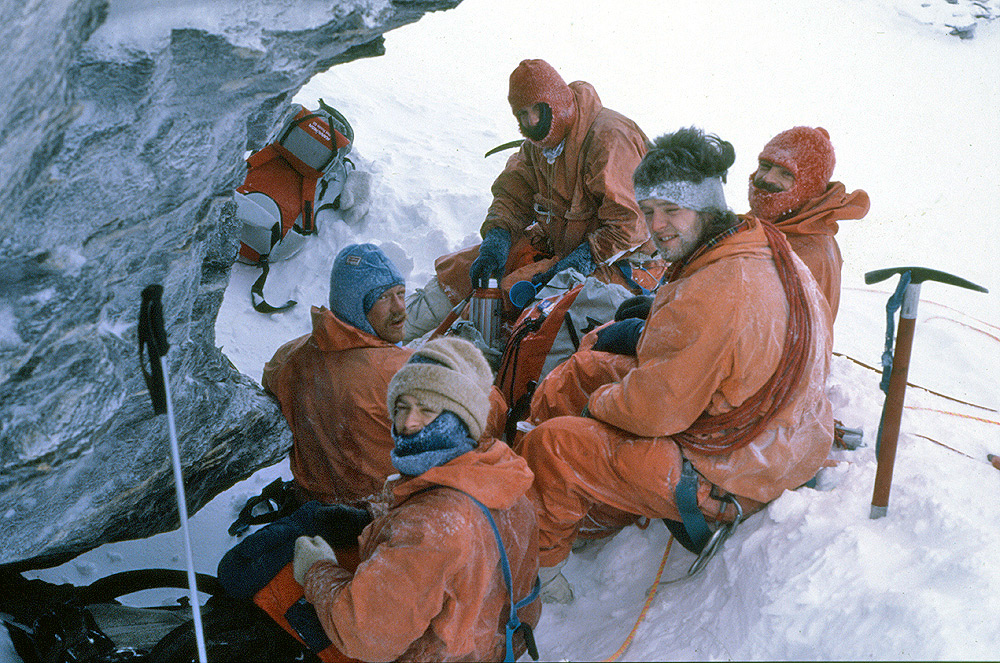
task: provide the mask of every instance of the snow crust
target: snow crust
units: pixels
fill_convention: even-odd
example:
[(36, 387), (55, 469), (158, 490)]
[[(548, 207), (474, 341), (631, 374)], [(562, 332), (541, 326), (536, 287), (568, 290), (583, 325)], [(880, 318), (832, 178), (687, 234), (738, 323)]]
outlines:
[[(172, 29), (196, 29), (224, 36), (234, 43), (249, 48), (262, 49), (267, 33), (309, 29), (344, 18), (360, 3), (325, 0), (248, 0), (237, 5), (201, 0), (177, 0), (167, 3), (160, 0), (110, 0), (107, 19), (91, 38), (87, 46), (101, 53), (123, 52), (130, 49), (154, 51), (165, 45)], [(362, 4), (357, 14), (367, 27), (375, 25), (378, 14), (391, 6), (390, 0), (368, 0)]]
[[(607, 106), (634, 118), (650, 137), (693, 123), (734, 142), (737, 153), (725, 194), (735, 212), (746, 211), (746, 185), (758, 152), (772, 135), (797, 124), (827, 128), (838, 155), (834, 178), (871, 194), (872, 210), (864, 220), (842, 222), (838, 240), (846, 261), (828, 390), (837, 419), (863, 430), (867, 447), (833, 453), (838, 465), (820, 472), (818, 488), (788, 492), (742, 525), (700, 576), (661, 587), (625, 658), (629, 660), (706, 660), (711, 659), (996, 660), (1000, 640), (1000, 473), (986, 462), (986, 453), (1000, 453), (1000, 280), (996, 268), (1000, 174), (997, 110), (1000, 106), (1000, 24), (981, 23), (971, 41), (948, 36), (942, 13), (987, 3), (905, 2), (901, 0), (747, 0), (738, 4), (586, 1), (467, 0), (457, 7), (386, 35), (387, 56), (339, 66), (309, 83), (295, 100), (312, 107), (320, 96), (349, 117), (357, 134), (345, 208), (295, 260), (272, 266), (267, 298), (301, 302), (293, 311), (268, 317), (251, 310), (248, 290), (258, 271), (236, 264), (216, 325), (217, 342), (240, 370), (258, 381), (263, 364), (283, 342), (309, 331), (309, 305), (326, 305), (329, 268), (338, 249), (350, 242), (375, 241), (397, 262), (411, 289), (425, 284), (437, 255), (474, 243), (490, 199), (489, 187), (509, 152), (482, 158), (488, 149), (519, 136), (506, 102), (507, 76), (521, 58), (544, 57), (566, 78), (591, 81)], [(565, 572), (578, 595), (571, 606), (546, 605), (536, 634), (543, 659), (594, 660), (613, 653), (632, 629), (667, 542), (666, 528), (656, 521), (647, 529), (628, 528), (603, 546), (573, 554)], [(866, 286), (862, 276), (871, 269), (915, 264), (951, 272), (991, 289), (984, 295), (930, 282), (923, 287), (913, 353), (906, 404), (887, 518), (868, 519), (875, 467), (874, 442), (883, 401), (876, 371), (884, 344), (885, 302), (895, 281)], [(184, 567), (177, 532), (93, 550), (58, 568), (30, 575), (83, 585), (111, 572), (150, 566)], [(218, 560), (235, 542), (224, 530), (247, 499), (276, 476), (291, 477), (285, 461), (239, 484), (192, 517), (197, 570), (213, 574)], [(105, 37), (121, 39), (137, 19), (149, 23), (151, 34), (186, 17), (207, 27), (233, 18), (211, 13), (211, 2), (161, 3), (113, 2)], [(309, 22), (320, 2), (249, 2), (239, 20), (268, 26)], [(694, 557), (675, 544), (663, 578), (682, 577)], [(172, 599), (133, 595), (134, 606)]]

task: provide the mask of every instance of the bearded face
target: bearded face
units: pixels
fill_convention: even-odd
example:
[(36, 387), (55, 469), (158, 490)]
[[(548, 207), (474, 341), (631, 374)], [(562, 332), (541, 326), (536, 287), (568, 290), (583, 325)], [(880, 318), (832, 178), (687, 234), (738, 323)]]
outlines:
[(758, 169), (751, 174), (749, 185), (749, 199), (751, 210), (756, 217), (769, 221), (775, 221), (788, 214), (797, 211), (806, 201), (796, 186), (795, 173), (783, 166), (760, 158)]
[(835, 166), (835, 156), (828, 132), (821, 127), (798, 126), (780, 133), (769, 141), (758, 157), (759, 168), (750, 176), (749, 199), (752, 213), (759, 218), (771, 221), (782, 220), (799, 211), (807, 202), (825, 193)]

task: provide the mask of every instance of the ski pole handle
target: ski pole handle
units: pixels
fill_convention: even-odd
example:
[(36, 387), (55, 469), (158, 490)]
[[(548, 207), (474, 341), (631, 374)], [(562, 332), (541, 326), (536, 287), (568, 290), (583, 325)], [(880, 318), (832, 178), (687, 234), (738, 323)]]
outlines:
[[(167, 397), (162, 366), (160, 358), (165, 356), (169, 348), (165, 332), (161, 299), (164, 288), (158, 284), (152, 284), (143, 289), (138, 325), (138, 333), (140, 364), (152, 401), (155, 413), (164, 415), (167, 411)], [(144, 355), (144, 347), (148, 353), (148, 371), (147, 361)]]

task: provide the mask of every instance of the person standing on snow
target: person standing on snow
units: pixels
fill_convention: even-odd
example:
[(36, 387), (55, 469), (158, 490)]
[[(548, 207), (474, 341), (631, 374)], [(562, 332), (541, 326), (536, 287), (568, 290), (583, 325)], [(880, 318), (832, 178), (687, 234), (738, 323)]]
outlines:
[(466, 298), (475, 284), (489, 277), (506, 278), (504, 290), (518, 280), (530, 280), (539, 288), (558, 272), (572, 267), (585, 276), (594, 273), (602, 280), (629, 286), (615, 262), (624, 256), (639, 264), (646, 262), (653, 249), (633, 196), (631, 176), (647, 149), (648, 138), (632, 120), (603, 106), (593, 86), (580, 80), (567, 85), (555, 69), (542, 59), (523, 60), (510, 76), (508, 100), (525, 140), (492, 185), (494, 198), (481, 228), (482, 244), (436, 260), (437, 276), (408, 300), (407, 340), (418, 337), (435, 327), (454, 305)]
[(758, 158), (758, 169), (750, 175), (749, 198), (751, 212), (757, 217), (771, 222), (784, 232), (792, 248), (809, 268), (826, 297), (835, 321), (840, 301), (842, 258), (839, 247), (834, 237), (838, 230), (837, 220), (862, 219), (869, 212), (870, 202), (867, 193), (861, 189), (848, 193), (842, 182), (830, 182), (835, 164), (835, 154), (828, 132), (820, 127), (797, 126), (778, 134), (767, 143)]
[[(498, 543), (489, 519), (472, 498), (488, 507), (505, 547), (516, 602), (530, 595), (536, 583), (538, 545), (534, 506), (526, 495), (533, 477), (524, 460), (499, 440), (482, 437), (490, 406), (491, 371), (481, 352), (466, 340), (448, 337), (426, 342), (392, 378), (385, 398), (394, 424), (392, 461), (401, 474), (385, 484), (390, 510), (370, 523), (360, 535), (360, 564), (353, 574), (338, 565), (335, 554), (321, 538), (300, 537), (296, 542), (293, 571), (334, 646), (347, 656), (370, 661), (406, 660), (435, 661), (465, 660), (502, 661), (505, 655), (505, 626), (511, 613)], [(518, 610), (522, 622), (535, 626), (542, 607), (537, 599)], [(514, 636), (514, 658), (525, 652), (524, 633), (519, 630)]]
[[(683, 471), (697, 472), (697, 504), (707, 519), (726, 521), (733, 519), (736, 507), (721, 498), (731, 494), (748, 514), (813, 477), (827, 457), (833, 438), (832, 408), (824, 392), (831, 351), (829, 307), (810, 273), (775, 227), (750, 216), (741, 219), (727, 209), (721, 184), (735, 157), (731, 144), (692, 127), (658, 138), (634, 175), (636, 195), (657, 248), (672, 264), (666, 281), (658, 290), (646, 322), (625, 319), (606, 328), (629, 368), (588, 396), (582, 416), (561, 416), (544, 421), (526, 435), (519, 447), (536, 477), (531, 491), (538, 510), (544, 599), (572, 601), (572, 589), (559, 571), (589, 509), (602, 506), (651, 518), (682, 520), (674, 495)], [(621, 347), (632, 342), (632, 353)]]
[(276, 397), (293, 434), (290, 462), (298, 501), (318, 500), (325, 503), (354, 503), (380, 491), (387, 476), (394, 472), (389, 458), (393, 443), (384, 397), (389, 380), (413, 352), (400, 346), (406, 316), (404, 279), (394, 264), (373, 243), (346, 246), (335, 259), (330, 276), (329, 310), (324, 307), (311, 308), (313, 332), (284, 344), (264, 367), (262, 382), (264, 389)]

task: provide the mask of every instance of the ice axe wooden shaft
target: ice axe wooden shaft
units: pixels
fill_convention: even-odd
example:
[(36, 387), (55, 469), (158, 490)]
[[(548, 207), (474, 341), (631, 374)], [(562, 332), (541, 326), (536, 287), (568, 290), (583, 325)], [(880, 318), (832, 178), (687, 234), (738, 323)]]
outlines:
[(870, 284), (884, 280), (895, 274), (910, 273), (910, 280), (904, 291), (889, 381), (883, 410), (878, 447), (877, 467), (870, 516), (873, 520), (887, 515), (887, 510), (901, 420), (921, 286), (924, 281), (932, 280), (981, 292), (988, 292), (986, 289), (959, 277), (932, 269), (916, 267), (896, 267), (868, 272), (865, 276), (865, 283)]

